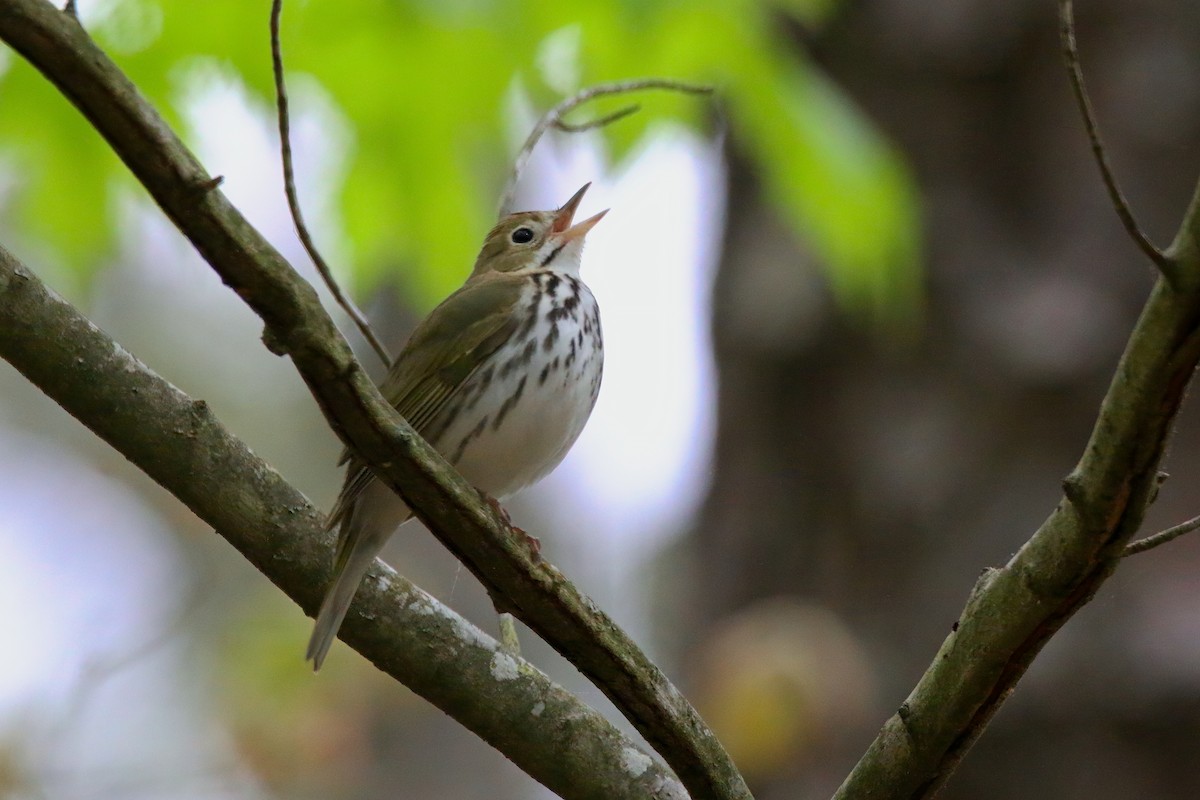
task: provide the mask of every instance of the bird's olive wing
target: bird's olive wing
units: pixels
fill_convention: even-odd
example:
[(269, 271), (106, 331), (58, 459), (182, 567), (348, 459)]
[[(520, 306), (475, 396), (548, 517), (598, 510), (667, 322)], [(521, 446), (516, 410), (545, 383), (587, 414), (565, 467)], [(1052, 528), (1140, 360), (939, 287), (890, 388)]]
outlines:
[[(380, 387), (384, 396), (422, 437), (429, 437), (439, 416), (480, 366), (517, 332), (520, 325), (521, 294), (527, 278), (495, 274), (486, 280), (470, 282), (450, 296), (419, 324)], [(357, 497), (373, 478), (371, 471), (347, 450), (341, 460), (349, 463), (345, 484), (328, 521), (329, 528), (337, 526), (349, 512)]]

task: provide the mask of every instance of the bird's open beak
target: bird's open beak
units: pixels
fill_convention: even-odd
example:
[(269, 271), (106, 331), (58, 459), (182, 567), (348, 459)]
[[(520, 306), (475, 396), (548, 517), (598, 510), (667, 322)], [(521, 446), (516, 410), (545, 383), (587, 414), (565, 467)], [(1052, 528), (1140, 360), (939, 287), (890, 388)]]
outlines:
[(590, 186), (590, 182), (582, 187), (561, 207), (557, 211), (552, 226), (551, 233), (565, 243), (584, 236), (593, 227), (608, 213), (607, 209), (573, 226), (572, 222), (576, 211), (584, 195)]

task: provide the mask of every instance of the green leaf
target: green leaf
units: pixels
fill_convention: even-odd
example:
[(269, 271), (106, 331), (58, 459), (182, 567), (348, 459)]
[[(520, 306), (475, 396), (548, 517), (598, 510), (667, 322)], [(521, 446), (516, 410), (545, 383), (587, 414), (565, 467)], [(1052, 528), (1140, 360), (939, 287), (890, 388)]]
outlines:
[(109, 254), (112, 243), (112, 184), (121, 166), (118, 159), (71, 105), (27, 63), (15, 60), (0, 86), (0, 107), (8, 111), (0, 114), (0, 139), (6, 164), (13, 172), (14, 184), (8, 204), (13, 213), (7, 224), (21, 229), (25, 234), (50, 244), (53, 254), (85, 281)]
[(811, 244), (828, 268), (833, 289), (848, 307), (857, 312), (902, 323), (910, 321), (920, 306), (918, 190), (902, 158), (843, 92), (803, 59), (774, 46), (742, 51), (733, 58), (729, 99), (734, 126), (757, 163), (767, 194), (798, 233)]
[(811, 25), (819, 25), (827, 20), (841, 3), (836, 0), (765, 0), (766, 5), (792, 17), (804, 24)]
[(768, 191), (793, 224), (806, 235), (829, 264), (834, 287), (847, 302), (870, 311), (911, 311), (919, 290), (916, 191), (908, 171), (896, 153), (837, 91), (814, 70), (793, 70), (789, 80), (776, 83), (777, 114), (762, 114), (760, 109), (747, 111), (743, 117)]

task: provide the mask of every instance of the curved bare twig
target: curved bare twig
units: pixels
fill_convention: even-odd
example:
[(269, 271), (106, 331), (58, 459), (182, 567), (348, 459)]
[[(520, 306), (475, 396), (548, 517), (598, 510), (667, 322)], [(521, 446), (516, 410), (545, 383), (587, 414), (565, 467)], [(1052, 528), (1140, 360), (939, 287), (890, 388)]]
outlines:
[(560, 119), (553, 126), (558, 130), (568, 133), (578, 133), (606, 126), (623, 118), (638, 112), (641, 108), (640, 104), (635, 103), (598, 118), (580, 123), (570, 123)]
[(279, 27), (282, 10), (282, 0), (272, 0), (270, 23), (272, 61), (277, 103), (277, 115), (286, 194), (289, 207), (298, 235), (305, 249), (337, 303), (342, 307), (377, 354), (386, 367), (391, 367), (392, 359), (387, 349), (375, 334), (365, 316), (343, 292), (333, 276), (330, 268), (318, 250), (303, 220), (294, 180), (294, 171), (290, 135), (289, 113), (279, 32)]
[(691, 94), (712, 94), (713, 87), (660, 78), (646, 78), (596, 85), (586, 88), (567, 98), (546, 112), (537, 122), (514, 159), (514, 165), (499, 204), (499, 217), (511, 212), (516, 187), (534, 149), (546, 131), (553, 127), (566, 132), (578, 132), (602, 127), (639, 111), (640, 105), (634, 104), (589, 122), (574, 124), (563, 121), (563, 117), (580, 106), (596, 98), (652, 89), (658, 89)]
[(1159, 270), (1169, 277), (1174, 268), (1174, 263), (1168, 255), (1151, 242), (1136, 220), (1129, 204), (1117, 182), (1108, 159), (1107, 152), (1101, 139), (1094, 111), (1083, 77), (1076, 41), (1072, 0), (1059, 0), (1060, 36), (1064, 59), (1093, 153), (1103, 181), (1115, 210), (1130, 237)]

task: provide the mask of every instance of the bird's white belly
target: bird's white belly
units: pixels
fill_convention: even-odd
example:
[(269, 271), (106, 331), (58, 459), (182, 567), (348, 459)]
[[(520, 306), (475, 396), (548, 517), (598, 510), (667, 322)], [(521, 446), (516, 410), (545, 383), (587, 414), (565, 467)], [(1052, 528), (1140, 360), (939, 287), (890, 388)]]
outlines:
[[(492, 373), (488, 382), (467, 392), (469, 399), (435, 444), (473, 486), (498, 498), (514, 493), (544, 477), (560, 463), (583, 429), (595, 403), (601, 379), (603, 355), (598, 312), (594, 298), (582, 283), (572, 278), (562, 286), (560, 297), (542, 297), (536, 309), (537, 322), (526, 335), (515, 337), (495, 354), (491, 361)], [(577, 298), (567, 314), (562, 303), (564, 296)], [(548, 315), (557, 307), (557, 318)]]

